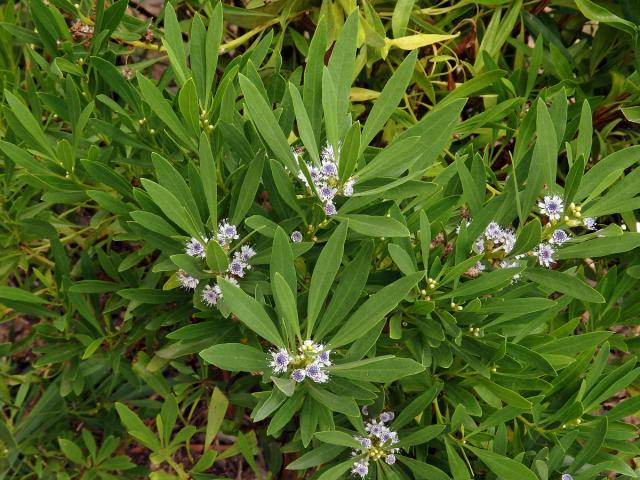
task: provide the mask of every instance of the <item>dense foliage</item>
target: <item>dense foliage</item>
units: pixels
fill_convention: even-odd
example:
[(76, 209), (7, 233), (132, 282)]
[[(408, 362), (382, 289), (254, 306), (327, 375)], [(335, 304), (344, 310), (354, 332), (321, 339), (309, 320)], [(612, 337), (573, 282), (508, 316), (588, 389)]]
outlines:
[(640, 410), (638, 319), (640, 314), (640, 169), (640, 72), (640, 11), (632, 0), (596, 4), (590, 0), (396, 0), (249, 0), (242, 2), (107, 3), (32, 0), (5, 4), (0, 11), (0, 76), (3, 88), (0, 127), (0, 379), (0, 479), (101, 479), (338, 478), (464, 480), (475, 478), (528, 480), (638, 478), (637, 415)]

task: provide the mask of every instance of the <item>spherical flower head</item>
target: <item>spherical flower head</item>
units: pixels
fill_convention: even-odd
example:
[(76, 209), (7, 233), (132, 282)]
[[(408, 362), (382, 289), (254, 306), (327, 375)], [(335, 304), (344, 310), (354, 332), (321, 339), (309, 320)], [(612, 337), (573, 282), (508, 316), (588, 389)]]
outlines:
[(382, 412), (379, 417), (380, 422), (385, 423), (389, 422), (393, 420), (395, 416), (393, 412), (387, 411), (386, 412)]
[(595, 218), (591, 217), (587, 217), (583, 218), (583, 225), (589, 230), (596, 230), (596, 222)]
[(292, 372), (291, 377), (294, 381), (298, 383), (302, 382), (305, 378), (306, 377), (306, 373), (304, 369), (297, 369)]
[(363, 478), (367, 476), (369, 470), (367, 461), (363, 459), (361, 459), (353, 464), (353, 467), (351, 471), (352, 474), (357, 475)]
[(236, 278), (228, 274), (224, 276), (225, 280), (226, 280), (234, 285), (238, 287), (239, 285), (239, 284)]
[(474, 250), (478, 253), (484, 253), (485, 249), (484, 243), (484, 239), (481, 237), (479, 238), (478, 238), (474, 244)]
[(324, 350), (317, 354), (316, 359), (317, 363), (318, 363), (323, 366), (329, 366), (331, 365), (330, 356), (330, 350)]
[(247, 266), (245, 263), (236, 258), (235, 258), (229, 263), (228, 270), (230, 274), (240, 278), (244, 277), (244, 271)]
[(185, 247), (185, 253), (190, 256), (195, 257), (204, 258), (206, 257), (206, 253), (204, 245), (200, 241), (195, 238), (192, 238), (186, 242)]
[(534, 254), (538, 259), (539, 264), (548, 268), (549, 268), (554, 261), (553, 254), (556, 252), (550, 244), (541, 243), (538, 247), (534, 252)]
[(319, 185), (317, 190), (319, 199), (323, 202), (330, 202), (335, 196), (337, 192), (337, 189), (330, 186), (324, 183)]
[(321, 169), (309, 163), (307, 163), (307, 168), (309, 172), (311, 178), (314, 183), (315, 184), (321, 181), (322, 179), (322, 174)]
[(317, 345), (312, 341), (314, 340), (306, 339), (308, 340), (304, 340), (302, 344), (300, 345), (299, 349), (301, 353), (317, 353)]
[(569, 240), (569, 236), (568, 235), (565, 231), (561, 229), (558, 229), (553, 232), (551, 239), (549, 241), (554, 244), (561, 245), (568, 240)]
[(223, 245), (230, 241), (239, 239), (236, 226), (230, 223), (225, 218), (218, 226), (217, 238), (220, 244)]
[(222, 293), (219, 286), (215, 285), (214, 286), (206, 285), (203, 290), (201, 296), (202, 302), (208, 306), (212, 307), (216, 305), (222, 298)]
[(334, 150), (333, 145), (327, 143), (323, 148), (321, 154), (323, 162), (324, 161), (335, 162), (336, 159)]
[(317, 383), (326, 383), (329, 378), (327, 374), (323, 371), (320, 365), (316, 363), (313, 363), (306, 366), (305, 370), (306, 376), (312, 380)]
[(364, 405), (361, 409), (361, 413), (364, 415), (368, 415), (368, 406)]
[(571, 475), (567, 474), (564, 474), (561, 476), (561, 480), (573, 480), (573, 477)]
[(374, 420), (373, 422), (368, 424), (365, 428), (370, 434), (376, 437), (378, 437), (382, 434), (384, 426), (383, 425), (378, 423)]
[(491, 222), (485, 229), (485, 236), (486, 238), (495, 242), (500, 242), (503, 236), (503, 231), (501, 227), (495, 222)]
[(347, 197), (351, 197), (354, 193), (354, 186), (356, 182), (356, 178), (351, 178), (345, 182), (343, 186), (342, 191), (343, 195)]
[(290, 237), (293, 243), (298, 243), (302, 242), (303, 238), (303, 236), (301, 232), (296, 230), (292, 232)]
[(502, 242), (504, 245), (504, 250), (506, 253), (510, 253), (515, 245), (516, 241), (516, 237), (514, 232), (510, 229), (505, 229), (503, 232)]
[(362, 446), (365, 449), (371, 448), (372, 444), (372, 442), (370, 438), (364, 437), (356, 436), (358, 437), (354, 437)]
[(385, 459), (385, 461), (388, 465), (392, 465), (396, 462), (396, 458), (394, 454), (388, 454)]
[(543, 198), (543, 201), (539, 202), (538, 205), (541, 214), (548, 216), (550, 220), (559, 220), (564, 212), (564, 207), (563, 200), (560, 196), (556, 195), (550, 196), (548, 195)]
[(254, 249), (249, 245), (242, 245), (239, 254), (239, 259), (245, 262), (246, 262), (256, 255), (256, 253)]
[(387, 427), (383, 427), (378, 437), (380, 440), (382, 444), (384, 444), (392, 441), (395, 435), (395, 432), (393, 432)]
[(270, 352), (272, 359), (269, 365), (272, 368), (273, 372), (277, 374), (286, 372), (290, 363), (292, 359), (289, 353), (286, 349), (282, 348), (278, 350), (274, 350)]
[(193, 277), (184, 271), (180, 269), (177, 273), (177, 278), (182, 288), (189, 290), (195, 289), (199, 285), (199, 280)]
[(320, 167), (321, 172), (324, 176), (334, 178), (338, 176), (338, 169), (336, 164), (331, 160), (323, 160), (322, 162), (321, 169)]
[(332, 216), (337, 214), (337, 210), (335, 206), (332, 202), (326, 202), (324, 206), (324, 211), (327, 216)]
[(309, 183), (306, 177), (302, 171), (300, 171), (299, 173), (298, 171), (297, 178), (307, 187), (309, 187)]

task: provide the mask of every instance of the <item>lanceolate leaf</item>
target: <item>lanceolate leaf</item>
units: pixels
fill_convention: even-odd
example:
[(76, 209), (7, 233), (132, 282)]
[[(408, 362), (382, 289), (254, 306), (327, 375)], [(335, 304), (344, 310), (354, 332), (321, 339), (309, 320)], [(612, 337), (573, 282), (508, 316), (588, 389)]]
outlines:
[(342, 262), (342, 260), (349, 221), (345, 220), (336, 229), (324, 247), (316, 263), (309, 288), (308, 312), (307, 325), (307, 335), (311, 336), (316, 319), (328, 294), (334, 279)]
[(225, 304), (227, 304), (233, 313), (250, 329), (274, 345), (282, 347), (285, 346), (281, 336), (273, 321), (262, 307), (256, 300), (245, 293), (239, 288), (223, 278), (219, 277), (218, 282), (223, 294)]
[(293, 154), (288, 144), (287, 140), (278, 123), (271, 109), (254, 84), (246, 76), (239, 74), (239, 82), (245, 97), (245, 105), (265, 142), (274, 153), (277, 159), (283, 163), (290, 171), (295, 172), (298, 170)]
[(350, 317), (329, 342), (332, 347), (338, 347), (352, 342), (361, 336), (372, 328), (393, 309), (398, 305), (411, 290), (424, 276), (423, 272), (404, 277), (383, 288), (374, 294)]

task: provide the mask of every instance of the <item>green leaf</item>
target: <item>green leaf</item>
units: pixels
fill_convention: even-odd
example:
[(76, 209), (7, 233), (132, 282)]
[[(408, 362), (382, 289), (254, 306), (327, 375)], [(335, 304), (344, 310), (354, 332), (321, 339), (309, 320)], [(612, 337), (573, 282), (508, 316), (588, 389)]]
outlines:
[(363, 127), (361, 145), (361, 152), (372, 141), (375, 136), (384, 126), (400, 102), (411, 79), (415, 68), (418, 52), (418, 50), (414, 50), (406, 57), (391, 77), (386, 83), (384, 88), (375, 102), (371, 110)]
[(180, 293), (174, 293), (155, 289), (143, 288), (130, 288), (117, 291), (118, 295), (124, 298), (137, 302), (145, 304), (160, 304), (169, 303), (180, 299), (184, 299), (184, 294)]
[(327, 139), (328, 143), (336, 148), (338, 144), (340, 133), (339, 127), (340, 123), (339, 113), (337, 103), (337, 94), (335, 84), (330, 71), (327, 67), (324, 67), (322, 77), (322, 102)]
[(339, 116), (346, 115), (349, 107), (349, 98), (350, 88), (355, 75), (355, 66), (359, 19), (359, 13), (358, 9), (354, 9), (347, 19), (334, 45), (328, 64), (328, 68), (335, 83), (336, 91), (337, 112)]
[(330, 409), (332, 411), (342, 413), (350, 417), (360, 417), (360, 411), (354, 399), (350, 397), (337, 395), (328, 391), (320, 386), (317, 386), (307, 381), (305, 385), (309, 393), (316, 401)]
[(571, 463), (568, 470), (569, 473), (575, 473), (584, 465), (595, 457), (600, 451), (607, 435), (608, 425), (608, 418), (605, 415), (598, 420), (596, 422), (594, 430), (589, 434), (588, 439), (584, 446), (580, 449), (574, 459)]
[(314, 132), (320, 132), (322, 128), (322, 75), (324, 64), (325, 51), (327, 46), (326, 16), (321, 16), (312, 39), (310, 43), (306, 66), (304, 70), (303, 95), (304, 103)]
[(483, 377), (477, 377), (475, 381), (484, 387), (504, 402), (512, 406), (529, 410), (532, 406), (531, 402), (516, 392), (493, 382)]
[(406, 436), (403, 436), (399, 443), (397, 444), (397, 448), (404, 448), (416, 445), (421, 445), (428, 442), (442, 433), (446, 427), (445, 425), (431, 425), (422, 428)]
[(154, 152), (151, 157), (157, 177), (161, 186), (165, 188), (173, 194), (176, 198), (181, 200), (181, 204), (183, 204), (189, 215), (189, 220), (198, 228), (199, 232), (203, 231), (204, 227), (200, 218), (198, 207), (190, 189), (183, 177), (167, 160)]
[(392, 30), (394, 39), (406, 35), (407, 26), (410, 19), (415, 0), (398, 0), (394, 8), (392, 19)]
[(581, 153), (578, 157), (569, 170), (565, 183), (564, 199), (567, 204), (570, 204), (573, 200), (578, 190), (585, 168), (585, 158)]
[(179, 119), (173, 110), (170, 104), (163, 96), (159, 89), (154, 85), (152, 81), (148, 79), (138, 72), (137, 78), (143, 98), (152, 110), (174, 134), (176, 138), (180, 140), (193, 150), (195, 150), (195, 143), (192, 138)]
[(0, 286), (0, 301), (5, 300), (22, 302), (34, 304), (45, 304), (49, 302), (47, 300), (35, 295), (30, 292), (14, 287), (10, 287)]
[(320, 432), (316, 432), (314, 436), (319, 440), (324, 443), (343, 446), (355, 449), (359, 449), (363, 446), (359, 442), (355, 440), (353, 436), (344, 432), (340, 431), (324, 431)]
[(228, 256), (226, 252), (215, 239), (210, 239), (206, 245), (206, 260), (207, 264), (214, 272), (222, 274), (227, 271), (229, 262)]
[(116, 410), (123, 424), (128, 432), (143, 443), (144, 445), (153, 450), (159, 449), (160, 445), (158, 439), (136, 414), (125, 405), (116, 401), (115, 406)]
[(575, 0), (576, 5), (580, 10), (584, 16), (591, 20), (601, 23), (610, 25), (615, 28), (626, 32), (632, 35), (637, 35), (638, 31), (638, 27), (634, 23), (624, 19), (614, 14), (605, 8), (589, 0)]
[(294, 256), (289, 238), (285, 232), (281, 227), (276, 227), (271, 255), (270, 274), (271, 284), (275, 283), (275, 274), (278, 273), (286, 280), (291, 292), (297, 292), (297, 281), (296, 272), (294, 264)]
[(354, 171), (360, 156), (361, 137), (360, 124), (357, 120), (349, 129), (346, 134), (344, 142), (340, 152), (338, 169), (341, 182), (345, 182), (350, 178)]
[(515, 268), (508, 268), (495, 270), (491, 272), (482, 274), (479, 278), (461, 283), (455, 290), (438, 298), (461, 298), (475, 296), (485, 292), (499, 289), (510, 284), (513, 276), (524, 270), (526, 266), (522, 266)]
[(388, 250), (391, 257), (399, 269), (403, 274), (408, 275), (416, 272), (417, 269), (411, 256), (404, 248), (399, 245), (390, 243), (388, 246)]
[(201, 132), (200, 119), (200, 113), (195, 84), (192, 78), (189, 78), (183, 85), (178, 96), (178, 103), (180, 112), (185, 120), (187, 125), (196, 136)]
[(205, 448), (209, 447), (220, 429), (226, 413), (229, 403), (229, 402), (225, 395), (221, 392), (219, 388), (215, 387), (212, 393), (208, 408), (206, 432), (205, 437)]
[(261, 179), (263, 170), (265, 157), (262, 155), (257, 155), (249, 164), (245, 174), (237, 201), (233, 204), (231, 218), (232, 223), (237, 224), (242, 220), (250, 209), (253, 202), (256, 196)]
[(335, 230), (320, 253), (311, 278), (309, 289), (307, 331), (307, 336), (311, 336), (315, 322), (332, 285), (342, 261), (349, 220), (345, 220)]
[(640, 247), (640, 233), (630, 232), (624, 232), (621, 236), (609, 237), (599, 237), (577, 244), (565, 246), (557, 252), (555, 256), (557, 260), (575, 258), (599, 257), (626, 252), (634, 249)]
[(188, 75), (186, 63), (186, 57), (184, 49), (184, 43), (182, 38), (182, 34), (175, 11), (171, 3), (167, 3), (164, 12), (164, 36), (162, 42), (166, 49), (169, 57), (172, 68), (175, 74), (179, 85), (184, 85)]
[(78, 293), (88, 293), (86, 294), (101, 293), (112, 292), (118, 290), (122, 286), (118, 284), (113, 282), (97, 280), (84, 280), (77, 282), (73, 283), (71, 287), (69, 288), (69, 292)]
[(198, 238), (201, 234), (195, 221), (190, 214), (182, 205), (180, 201), (166, 188), (150, 180), (142, 178), (141, 181), (143, 186), (154, 202), (163, 212), (166, 216), (178, 226), (193, 237)]
[(467, 445), (466, 447), (470, 450), (493, 472), (499, 477), (504, 478), (526, 480), (538, 480), (538, 477), (534, 473), (521, 463), (499, 454)]
[(293, 380), (289, 378), (282, 378), (271, 376), (271, 379), (276, 387), (281, 391), (288, 397), (293, 396), (297, 383)]
[(288, 327), (288, 330), (295, 334), (299, 340), (301, 340), (301, 336), (296, 299), (288, 284), (284, 278), (279, 272), (275, 272), (274, 279), (272, 286), (278, 312), (283, 316)]
[(60, 448), (65, 456), (70, 460), (75, 463), (79, 465), (86, 465), (84, 455), (78, 445), (71, 441), (63, 438), (59, 438), (58, 440)]
[(7, 90), (4, 90), (4, 97), (14, 115), (24, 129), (25, 133), (29, 135), (40, 151), (51, 159), (55, 159), (56, 157), (50, 142), (47, 138), (39, 122), (36, 120), (31, 112), (20, 99)]
[[(409, 468), (416, 479), (423, 480), (450, 480), (450, 477), (440, 469), (429, 464), (415, 460), (411, 458), (400, 455), (395, 455), (399, 462), (405, 465)], [(462, 466), (464, 469), (464, 464)]]
[(380, 217), (361, 214), (338, 215), (336, 218), (349, 220), (349, 227), (354, 231), (363, 235), (374, 237), (408, 237), (410, 234), (406, 226), (394, 219), (389, 217)]
[(633, 146), (619, 150), (598, 161), (583, 177), (574, 201), (578, 202), (583, 200), (589, 196), (596, 188), (607, 188), (610, 184), (601, 186), (603, 179), (611, 178), (611, 183), (618, 179), (616, 174), (621, 174), (628, 168), (637, 163), (640, 159), (640, 145)]
[(354, 460), (350, 459), (338, 464), (324, 471), (316, 480), (335, 480), (342, 477), (340, 476), (345, 473), (353, 467)]
[[(359, 181), (380, 177), (399, 176), (405, 171), (413, 166), (422, 153), (419, 147), (421, 140), (419, 136), (398, 139), (389, 146), (383, 149), (365, 166), (358, 170), (358, 177)], [(362, 150), (366, 145), (361, 142), (360, 149)]]
[(386, 383), (395, 381), (401, 378), (419, 373), (424, 371), (425, 367), (411, 359), (389, 356), (375, 358), (340, 364), (329, 368), (330, 374), (346, 378), (364, 381)]
[(392, 422), (391, 427), (394, 430), (398, 430), (411, 422), (415, 418), (420, 416), (422, 412), (428, 408), (441, 390), (443, 385), (440, 383), (430, 387), (424, 392), (412, 400), (408, 405), (401, 409), (399, 413)]
[(540, 268), (528, 268), (522, 273), (526, 278), (539, 284), (545, 290), (549, 289), (563, 293), (573, 297), (587, 302), (604, 303), (605, 299), (600, 293), (573, 275), (559, 271)]
[(300, 137), (306, 149), (309, 153), (311, 157), (316, 163), (320, 164), (320, 156), (318, 150), (318, 145), (315, 136), (312, 124), (309, 118), (299, 91), (297, 87), (289, 82), (288, 87), (292, 99)]
[(227, 343), (213, 346), (201, 351), (200, 355), (206, 362), (228, 371), (245, 371), (249, 372), (262, 371), (267, 368), (267, 354), (253, 347), (238, 343)]
[(420, 272), (415, 274), (404, 277), (388, 285), (369, 297), (343, 325), (334, 336), (329, 343), (335, 348), (352, 342), (357, 339), (372, 328), (399, 304), (424, 276), (424, 272)]
[(448, 439), (445, 439), (445, 444), (448, 462), (452, 475), (454, 480), (468, 480), (471, 478), (468, 470), (464, 462), (460, 457), (452, 443), (452, 441)]
[(345, 448), (344, 446), (326, 444), (313, 449), (287, 465), (286, 470), (301, 470), (306, 469), (326, 463), (336, 458)]
[(320, 338), (324, 337), (326, 333), (331, 331), (349, 312), (358, 301), (365, 286), (370, 272), (370, 265), (373, 252), (373, 242), (369, 241), (362, 245), (355, 257), (344, 269), (341, 274), (340, 280), (333, 293), (332, 298), (319, 323), (316, 335)]
[(210, 216), (209, 223), (212, 229), (217, 228), (217, 169), (215, 160), (213, 156), (209, 142), (205, 133), (203, 132), (200, 138), (199, 148), (200, 170), (200, 174), (204, 188), (204, 192)]
[(239, 80), (240, 86), (245, 97), (245, 104), (255, 125), (265, 142), (274, 153), (277, 159), (292, 172), (297, 172), (298, 168), (295, 159), (283, 132), (280, 128), (278, 122), (271, 109), (257, 88), (248, 78), (239, 73)]
[(218, 284), (222, 291), (225, 303), (238, 318), (250, 329), (274, 345), (284, 347), (285, 345), (274, 323), (262, 307), (256, 300), (245, 293), (238, 287), (223, 278), (219, 277)]
[(515, 255), (528, 252), (530, 251), (540, 243), (542, 235), (542, 227), (539, 219), (535, 218), (535, 219), (525, 224), (519, 233), (515, 245), (509, 255)]

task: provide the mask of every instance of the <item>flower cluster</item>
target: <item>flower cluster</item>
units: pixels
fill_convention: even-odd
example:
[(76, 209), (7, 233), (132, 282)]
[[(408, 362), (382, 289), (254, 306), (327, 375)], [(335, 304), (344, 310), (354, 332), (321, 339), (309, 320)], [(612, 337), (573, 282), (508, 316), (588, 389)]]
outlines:
[(491, 222), (486, 228), (483, 235), (478, 238), (475, 243), (474, 246), (477, 252), (480, 253), (490, 252), (494, 253), (502, 251), (506, 254), (510, 253), (512, 251), (516, 241), (516, 237), (514, 231), (509, 228), (502, 228), (495, 222)]
[[(326, 145), (322, 151), (321, 165), (317, 166), (309, 162), (305, 162), (311, 181), (319, 199), (324, 205), (324, 213), (329, 216), (337, 214), (337, 210), (333, 201), (335, 196), (339, 194), (348, 197), (353, 195), (356, 178), (349, 179), (341, 185), (339, 181), (338, 172), (338, 166), (339, 148), (337, 156), (332, 145)], [(311, 189), (309, 181), (301, 170), (298, 174), (298, 178), (304, 183), (306, 187)], [(293, 151), (297, 158), (300, 153)]]
[(330, 355), (331, 351), (326, 349), (324, 345), (315, 343), (310, 340), (305, 340), (299, 348), (299, 354), (294, 354), (283, 348), (270, 352), (271, 358), (270, 366), (274, 374), (286, 373), (291, 368), (290, 378), (299, 383), (308, 378), (317, 383), (325, 383), (330, 379), (324, 368), (331, 366)]
[(389, 465), (395, 464), (396, 459), (395, 455), (400, 449), (394, 446), (399, 442), (398, 434), (385, 425), (387, 423), (393, 420), (394, 416), (393, 412), (382, 412), (378, 418), (366, 423), (364, 428), (368, 436), (354, 436), (355, 440), (362, 446), (352, 451), (353, 457), (358, 459), (354, 462), (351, 472), (363, 478), (369, 473), (369, 461), (378, 461), (382, 459)]
[(556, 195), (546, 195), (541, 202), (538, 202), (538, 206), (541, 214), (546, 215), (550, 221), (559, 221), (564, 213), (564, 204), (563, 200), (560, 196)]
[[(257, 253), (250, 245), (246, 244), (241, 246), (239, 250), (234, 252), (225, 273), (225, 279), (237, 285), (239, 279), (244, 277), (245, 271), (251, 268), (249, 261)], [(217, 242), (224, 248), (229, 249), (234, 240), (240, 239), (236, 227), (226, 219), (219, 223), (215, 237)], [(185, 253), (193, 257), (202, 258), (206, 258), (206, 246), (210, 240), (206, 237), (203, 237), (203, 242), (193, 237), (185, 243)], [(219, 285), (206, 285), (203, 290), (201, 296), (202, 302), (211, 307), (216, 305), (222, 298), (222, 293)], [(195, 289), (200, 281), (181, 270), (177, 274), (178, 280), (182, 287), (189, 290)]]

